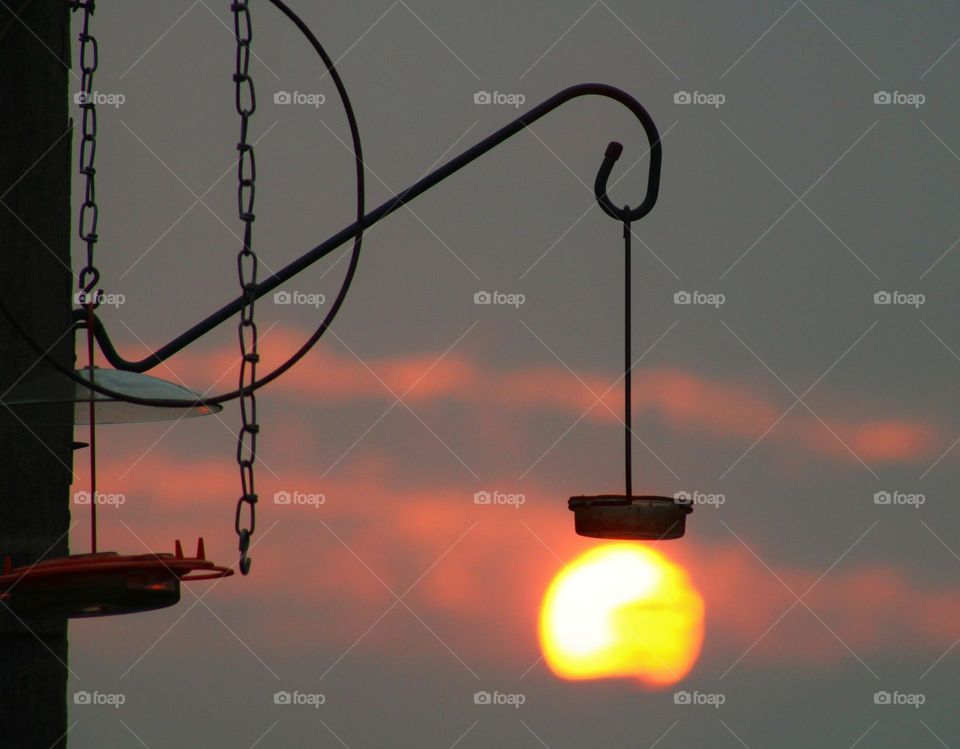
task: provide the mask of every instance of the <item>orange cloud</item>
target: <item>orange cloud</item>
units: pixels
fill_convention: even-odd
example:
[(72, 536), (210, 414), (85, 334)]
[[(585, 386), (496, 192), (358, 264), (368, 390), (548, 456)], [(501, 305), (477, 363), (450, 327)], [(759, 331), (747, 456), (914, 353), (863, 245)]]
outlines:
[[(612, 387), (616, 378), (596, 372), (583, 372), (578, 379), (559, 365), (530, 365), (506, 371), (484, 367), (456, 349), (441, 358), (439, 353), (368, 359), (364, 363), (327, 340), (272, 386), (271, 393), (293, 400), (328, 404), (372, 400), (392, 402), (391, 391), (415, 403), (456, 403), (476, 410), (481, 418), (492, 409), (530, 415), (539, 412), (561, 412), (575, 419), (584, 414), (592, 422), (614, 424), (622, 410), (622, 388)], [(776, 423), (792, 401), (787, 394), (768, 393), (752, 383), (716, 380), (691, 371), (663, 367), (637, 370), (634, 375), (635, 418), (648, 414), (678, 433), (736, 440), (747, 445), (771, 429), (766, 440), (800, 447), (814, 454), (842, 460), (855, 460), (850, 451), (871, 464), (927, 460), (933, 457), (940, 433), (936, 426), (918, 420), (863, 418), (853, 413), (876, 414), (882, 407), (841, 392), (833, 394), (834, 406), (822, 416), (836, 437), (817, 418), (799, 406), (780, 423)], [(209, 350), (189, 349), (175, 357), (169, 370), (197, 389), (220, 377), (220, 390), (236, 381), (236, 351), (222, 347)], [(262, 372), (272, 368), (302, 343), (303, 334), (280, 326), (264, 337)], [(156, 373), (164, 377), (163, 366)]]
[(866, 460), (885, 462), (911, 460), (930, 455), (935, 448), (937, 434), (935, 429), (925, 425), (907, 421), (885, 420), (887, 421), (874, 421), (858, 424), (842, 424), (839, 428), (841, 435), (848, 434), (848, 441), (852, 449)]

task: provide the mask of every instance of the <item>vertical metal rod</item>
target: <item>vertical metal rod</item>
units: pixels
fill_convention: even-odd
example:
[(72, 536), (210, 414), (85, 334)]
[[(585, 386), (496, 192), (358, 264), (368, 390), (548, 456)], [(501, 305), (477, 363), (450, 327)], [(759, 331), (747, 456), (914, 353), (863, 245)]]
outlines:
[(631, 312), (632, 308), (631, 291), (631, 229), (629, 220), (625, 220), (623, 225), (624, 247), (624, 346), (625, 396), (624, 415), (625, 433), (624, 437), (625, 451), (625, 492), (628, 500), (632, 498), (632, 395)]
[[(91, 553), (97, 553), (97, 512), (96, 489), (96, 428), (95, 405), (96, 392), (89, 391), (89, 427), (90, 487)], [(94, 343), (93, 304), (88, 302), (87, 309), (88, 316), (87, 335), (87, 342), (88, 364), (91, 382), (94, 378), (95, 350)]]

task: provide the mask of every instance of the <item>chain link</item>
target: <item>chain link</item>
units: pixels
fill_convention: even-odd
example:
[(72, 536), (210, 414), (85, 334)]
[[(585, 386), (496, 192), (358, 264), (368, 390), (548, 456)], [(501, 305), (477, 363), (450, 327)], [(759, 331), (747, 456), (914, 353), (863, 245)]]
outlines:
[[(236, 110), (240, 117), (240, 138), (237, 145), (238, 157), (238, 213), (243, 226), (243, 245), (237, 257), (238, 276), (244, 303), (240, 313), (238, 334), (241, 358), (239, 380), (240, 389), (248, 388), (256, 381), (256, 367), (259, 360), (257, 327), (254, 319), (255, 291), (257, 281), (258, 259), (251, 246), (254, 209), (256, 166), (253, 144), (248, 142), (248, 125), (257, 105), (253, 81), (249, 74), (252, 33), (251, 17), (248, 0), (239, 0), (231, 3), (236, 43), (236, 66), (234, 76)], [(251, 538), (255, 530), (257, 495), (255, 489), (254, 465), (256, 460), (256, 443), (259, 430), (255, 391), (249, 389), (240, 395), (241, 427), (239, 434), (236, 459), (240, 471), (241, 493), (236, 506), (235, 529), (239, 539), (239, 567), (242, 574), (247, 575), (252, 564), (248, 554)]]
[(97, 307), (102, 296), (102, 290), (93, 291), (99, 281), (100, 275), (94, 260), (99, 214), (98, 206), (96, 201), (95, 162), (97, 139), (97, 115), (94, 93), (94, 77), (99, 61), (98, 44), (96, 39), (90, 32), (90, 21), (94, 13), (95, 3), (91, 0), (84, 2), (74, 0), (71, 4), (72, 11), (83, 9), (83, 26), (79, 35), (80, 47), (81, 89), (76, 98), (81, 110), (81, 137), (79, 147), (79, 174), (85, 179), (84, 195), (79, 214), (79, 236), (86, 246), (85, 264), (80, 270), (78, 282), (78, 302), (87, 308), (89, 315)]

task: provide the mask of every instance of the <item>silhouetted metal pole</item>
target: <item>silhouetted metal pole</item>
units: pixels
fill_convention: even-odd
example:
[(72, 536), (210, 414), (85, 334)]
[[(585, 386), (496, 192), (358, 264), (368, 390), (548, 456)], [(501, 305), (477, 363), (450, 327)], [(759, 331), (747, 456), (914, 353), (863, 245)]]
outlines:
[[(71, 137), (69, 130), (70, 49), (68, 2), (9, 0), (0, 7), (0, 249), (0, 293), (22, 323), (65, 366), (73, 365), (73, 336), (64, 332), (69, 328), (73, 277), (70, 270), (71, 213), (70, 208)], [(67, 554), (70, 517), (69, 493), (72, 465), (72, 404), (53, 414), (61, 424), (22, 423), (0, 406), (0, 420), (0, 555), (12, 555), (14, 565)], [(12, 747), (67, 747), (67, 621), (22, 621), (0, 603), (0, 745)], [(45, 366), (5, 321), (0, 321), (0, 394), (26, 374), (41, 374)]]

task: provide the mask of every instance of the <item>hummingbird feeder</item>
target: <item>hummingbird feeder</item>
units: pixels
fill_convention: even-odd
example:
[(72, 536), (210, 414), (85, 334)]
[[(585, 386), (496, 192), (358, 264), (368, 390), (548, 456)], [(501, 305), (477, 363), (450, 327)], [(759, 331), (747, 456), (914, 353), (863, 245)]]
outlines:
[(201, 537), (195, 557), (185, 557), (179, 540), (175, 542), (175, 553), (119, 555), (115, 552), (80, 554), (14, 567), (9, 556), (5, 557), (0, 582), (0, 600), (19, 616), (81, 618), (134, 613), (168, 607), (180, 601), (180, 582), (215, 579), (232, 575), (232, 570), (215, 564), (205, 558), (204, 545)]

